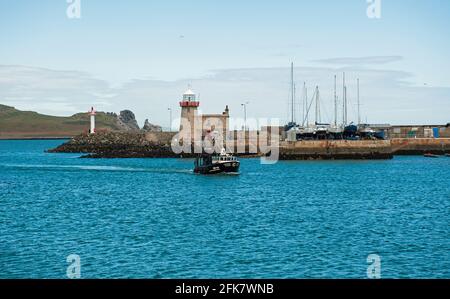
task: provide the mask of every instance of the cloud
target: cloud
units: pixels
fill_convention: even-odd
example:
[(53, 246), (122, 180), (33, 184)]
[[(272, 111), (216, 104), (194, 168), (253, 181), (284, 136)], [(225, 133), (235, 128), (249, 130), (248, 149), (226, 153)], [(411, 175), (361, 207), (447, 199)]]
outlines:
[(108, 105), (110, 98), (114, 96), (114, 91), (109, 86), (107, 82), (91, 77), (89, 74), (76, 71), (60, 71), (34, 67), (11, 65), (0, 65), (0, 102), (28, 110), (35, 109), (45, 113), (54, 114), (58, 113), (65, 115), (69, 114), (73, 112), (84, 111), (92, 104), (103, 105)]
[[(141, 125), (147, 117), (152, 122), (167, 127), (169, 120), (168, 108), (173, 108), (173, 117), (177, 116), (182, 94), (190, 83), (195, 92), (199, 93), (202, 113), (221, 113), (227, 104), (233, 117), (243, 118), (241, 103), (248, 101), (248, 117), (276, 117), (286, 121), (289, 115), (288, 109), (290, 82), (290, 73), (289, 66), (281, 68), (250, 68), (213, 70), (203, 77), (171, 81), (149, 79), (131, 80), (113, 88), (105, 81), (94, 78), (87, 73), (72, 71), (61, 71), (21, 66), (0, 66), (0, 103), (10, 105), (23, 110), (30, 110), (57, 115), (67, 115), (86, 110), (93, 105), (99, 110), (118, 112), (124, 109), (131, 109), (136, 115)], [(338, 74), (339, 114), (341, 114), (342, 70), (346, 72), (348, 91), (350, 120), (357, 120), (356, 89), (356, 79), (359, 78), (361, 83), (361, 103), (362, 119), (374, 123), (409, 124), (441, 124), (450, 122), (450, 88), (416, 85), (412, 84), (413, 74), (401, 71), (364, 68), (356, 66), (339, 67), (295, 67), (295, 74), (297, 97), (296, 116), (299, 121), (302, 117), (302, 92), (303, 82), (307, 83), (309, 98), (317, 84), (320, 89), (323, 121), (333, 121), (334, 110), (333, 101), (334, 75)]]
[(369, 56), (367, 57), (350, 57), (334, 58), (312, 61), (315, 62), (327, 64), (342, 65), (368, 65), (385, 64), (402, 60), (404, 58), (401, 56)]

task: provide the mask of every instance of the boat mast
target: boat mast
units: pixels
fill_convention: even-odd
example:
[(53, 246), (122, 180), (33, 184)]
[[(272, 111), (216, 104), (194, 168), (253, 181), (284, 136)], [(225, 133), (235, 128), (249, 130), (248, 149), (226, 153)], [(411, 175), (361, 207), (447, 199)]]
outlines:
[(357, 82), (357, 94), (358, 110), (358, 125), (362, 124), (361, 123), (360, 108), (360, 90), (359, 83), (360, 85), (359, 79), (358, 77)]
[(293, 88), (294, 86), (293, 90), (294, 98), (294, 119), (296, 122), (297, 112), (296, 113), (297, 106), (296, 108), (297, 103), (295, 102), (297, 90), (296, 89), (296, 85), (294, 82)]
[(308, 95), (308, 90), (306, 86), (306, 82), (305, 84), (305, 104), (306, 102), (305, 109), (305, 114), (306, 114), (305, 118), (306, 122), (306, 126), (310, 125), (309, 124), (309, 112)]
[(337, 123), (338, 119), (337, 121), (338, 116), (337, 109), (337, 93), (336, 89), (337, 85), (337, 77), (335, 74), (334, 79), (334, 97), (335, 119), (335, 124), (334, 122), (335, 127), (337, 127)]
[(343, 122), (344, 128), (347, 124), (347, 89), (345, 81), (345, 71), (343, 74)]
[(303, 89), (303, 107), (302, 111), (303, 109), (303, 116), (302, 114), (303, 121), (302, 123), (304, 126), (305, 122), (306, 116), (306, 111), (307, 99), (305, 95), (306, 95), (306, 82), (304, 82)]
[(348, 122), (348, 101), (347, 97), (348, 93), (347, 90), (347, 86), (345, 86), (345, 122), (347, 126)]
[(294, 65), (292, 61), (291, 66), (291, 106), (291, 122), (293, 125), (295, 117), (294, 115), (295, 101), (295, 97), (294, 92), (295, 94), (294, 79)]
[(315, 119), (316, 125), (320, 123), (320, 112), (319, 95), (319, 88), (320, 87), (316, 86), (316, 96), (315, 100), (316, 104), (316, 109), (315, 113), (316, 111)]

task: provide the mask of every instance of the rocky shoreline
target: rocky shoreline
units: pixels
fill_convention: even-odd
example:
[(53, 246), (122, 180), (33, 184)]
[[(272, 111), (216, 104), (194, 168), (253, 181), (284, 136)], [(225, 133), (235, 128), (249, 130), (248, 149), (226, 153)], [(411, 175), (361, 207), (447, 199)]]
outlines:
[(81, 158), (179, 158), (184, 156), (175, 154), (171, 149), (170, 144), (149, 140), (147, 133), (139, 132), (100, 132), (96, 134), (82, 134), (75, 137), (54, 149), (49, 149), (47, 153), (75, 153), (86, 154)]

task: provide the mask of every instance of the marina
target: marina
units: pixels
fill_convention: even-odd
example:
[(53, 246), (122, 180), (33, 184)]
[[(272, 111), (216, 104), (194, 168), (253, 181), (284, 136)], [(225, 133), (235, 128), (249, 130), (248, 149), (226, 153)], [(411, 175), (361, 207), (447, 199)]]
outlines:
[[(342, 74), (343, 83), (342, 86), (342, 103), (341, 118), (339, 116), (339, 108), (337, 92), (337, 75), (334, 76), (334, 93), (333, 104), (334, 118), (332, 122), (324, 123), (321, 115), (322, 108), (321, 107), (322, 103), (320, 93), (319, 86), (316, 86), (312, 96), (309, 100), (306, 84), (304, 82), (303, 91), (303, 95), (301, 100), (302, 112), (302, 119), (298, 125), (295, 118), (296, 113), (296, 99), (294, 77), (294, 65), (292, 62), (291, 67), (291, 85), (290, 90), (291, 98), (291, 102), (289, 106), (291, 110), (291, 121), (283, 127), (287, 136), (286, 140), (291, 142), (305, 140), (384, 140), (386, 137), (384, 131), (372, 129), (370, 125), (361, 122), (360, 97), (360, 81), (358, 77), (357, 82), (357, 123), (349, 122), (348, 109), (348, 100), (347, 98), (348, 88), (346, 84), (346, 73)], [(313, 108), (314, 106), (314, 118), (311, 116)], [(315, 122), (310, 122), (312, 118)], [(342, 123), (338, 120), (342, 118)]]

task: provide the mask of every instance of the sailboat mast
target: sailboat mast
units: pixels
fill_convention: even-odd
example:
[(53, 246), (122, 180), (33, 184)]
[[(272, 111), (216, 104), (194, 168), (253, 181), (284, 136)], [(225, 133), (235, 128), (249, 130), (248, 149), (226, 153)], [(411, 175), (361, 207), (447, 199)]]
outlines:
[(309, 124), (309, 111), (308, 94), (308, 90), (306, 86), (306, 82), (305, 85), (305, 103), (306, 103), (305, 107), (305, 111), (306, 117), (305, 115), (306, 126), (310, 125)]
[(316, 111), (315, 119), (316, 125), (320, 123), (320, 112), (319, 108), (320, 110), (319, 99), (319, 88), (320, 87), (316, 86), (316, 99), (315, 97), (316, 106), (315, 113)]
[(345, 77), (345, 71), (343, 74), (343, 125), (345, 128), (346, 124), (346, 94)]
[(362, 124), (361, 123), (360, 106), (360, 82), (358, 77), (357, 82), (357, 94), (358, 110), (358, 125)]
[(306, 116), (306, 107), (307, 103), (305, 102), (307, 102), (306, 93), (306, 82), (304, 82), (303, 89), (303, 109), (302, 107), (303, 113), (302, 118), (302, 122), (303, 126), (305, 124)]
[(291, 66), (291, 109), (291, 122), (293, 125), (294, 121), (294, 116), (295, 100), (294, 96), (295, 98), (294, 92), (295, 94), (294, 79), (294, 65), (292, 61)]
[(345, 123), (347, 126), (348, 122), (348, 101), (347, 97), (348, 93), (347, 86), (345, 86)]
[(296, 108), (297, 104), (296, 102), (295, 102), (297, 90), (296, 89), (296, 84), (294, 83), (293, 87), (294, 87), (293, 91), (294, 97), (294, 121), (296, 121), (297, 115), (297, 110), (296, 112), (297, 106)]
[(337, 123), (338, 119), (337, 121), (338, 116), (337, 107), (337, 90), (336, 92), (337, 86), (337, 77), (335, 74), (334, 79), (334, 100), (335, 116), (335, 120), (334, 124), (336, 128), (337, 127)]

